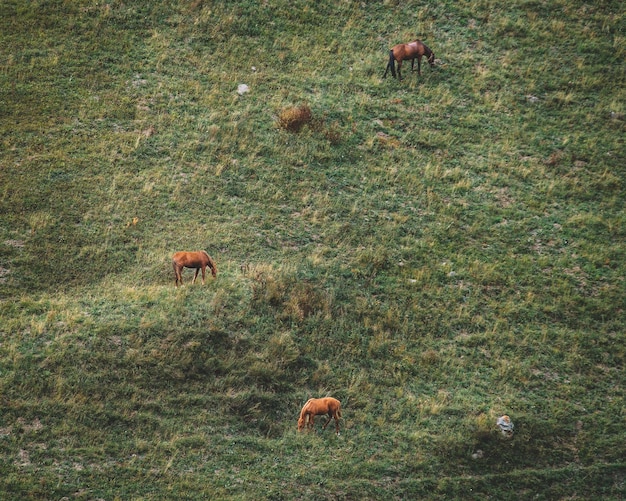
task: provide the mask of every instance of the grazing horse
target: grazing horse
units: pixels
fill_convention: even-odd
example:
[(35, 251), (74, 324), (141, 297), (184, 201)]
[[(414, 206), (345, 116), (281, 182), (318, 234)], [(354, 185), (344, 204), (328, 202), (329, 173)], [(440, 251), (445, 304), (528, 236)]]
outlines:
[(417, 57), (418, 65), (418, 74), (421, 75), (421, 60), (422, 56), (426, 56), (427, 60), (431, 67), (434, 67), (435, 63), (435, 54), (424, 43), (419, 40), (416, 40), (409, 43), (395, 45), (389, 52), (389, 60), (383, 78), (385, 78), (389, 69), (394, 78), (396, 77), (395, 62), (398, 61), (398, 76), (400, 80), (402, 79), (401, 72), (401, 68), (403, 60), (411, 60), (411, 71), (414, 71), (414, 62)]
[(331, 397), (326, 397), (317, 399), (313, 398), (309, 399), (302, 408), (298, 422), (298, 431), (302, 431), (306, 427), (313, 430), (314, 424), (314, 416), (319, 415), (328, 415), (328, 419), (323, 426), (324, 430), (333, 418), (335, 420), (336, 434), (339, 435), (339, 418), (341, 418), (341, 404), (339, 400)]
[(212, 276), (216, 278), (217, 268), (215, 262), (205, 251), (200, 251), (190, 252), (182, 251), (180, 252), (176, 252), (172, 257), (172, 263), (175, 274), (175, 285), (183, 284), (182, 275), (183, 268), (188, 268), (195, 269), (195, 274), (192, 283), (195, 283), (197, 277), (200, 270), (202, 271), (202, 283), (205, 284), (205, 270), (207, 266), (211, 269)]

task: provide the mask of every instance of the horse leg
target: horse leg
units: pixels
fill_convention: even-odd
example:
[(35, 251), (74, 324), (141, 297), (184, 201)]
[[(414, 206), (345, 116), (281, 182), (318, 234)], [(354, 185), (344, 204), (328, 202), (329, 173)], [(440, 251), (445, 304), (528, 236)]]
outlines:
[(395, 57), (393, 53), (393, 50), (389, 50), (389, 58), (387, 66), (382, 79), (386, 78), (386, 77), (388, 70), (391, 70), (391, 73), (394, 78), (396, 77), (395, 70)]
[(417, 57), (418, 65), (418, 75), (422, 76), (421, 75), (421, 60), (422, 56), (421, 55)]
[(203, 265), (201, 269), (202, 271), (202, 283), (204, 286), (205, 282), (205, 271), (206, 265)]
[(327, 426), (330, 422), (333, 416), (330, 412), (327, 420), (323, 426), (323, 430), (325, 430)]
[(173, 267), (175, 274), (175, 286), (178, 287), (179, 281), (182, 286), (182, 276), (180, 271), (180, 267), (175, 263), (173, 263)]
[(334, 419), (335, 423), (336, 430), (336, 434), (338, 435), (340, 434), (339, 430), (339, 426), (338, 417), (336, 412), (329, 413), (328, 418), (328, 419), (324, 425), (323, 426), (324, 431), (329, 423), (330, 423), (331, 419)]
[(196, 283), (195, 282), (199, 273), (199, 268), (197, 268), (195, 269), (195, 273), (192, 283), (192, 285)]
[(402, 80), (401, 72), (402, 60), (401, 60), (399, 61), (398, 62), (397, 71), (398, 75), (398, 79), (401, 80)]

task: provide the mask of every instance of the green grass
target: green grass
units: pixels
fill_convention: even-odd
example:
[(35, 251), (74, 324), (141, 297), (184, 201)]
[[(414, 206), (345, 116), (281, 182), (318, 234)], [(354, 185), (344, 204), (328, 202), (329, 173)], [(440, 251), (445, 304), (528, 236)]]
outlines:
[[(625, 494), (624, 326), (626, 261), (624, 15), (617, 2), (447, 1), (431, 5), (409, 2), (300, 1), (28, 2), (0, 1), (0, 247), (0, 499), (50, 499), (622, 499)], [(437, 65), (402, 80), (382, 79), (389, 47), (419, 36), (436, 53)], [(297, 434), (296, 418), (308, 396), (337, 396), (343, 403), (342, 433)], [(175, 288), (169, 256), (183, 249), (206, 249), (218, 263), (217, 279)], [(281, 128), (281, 113), (308, 105), (313, 118), (296, 133)], [(515, 423), (515, 437), (504, 441), (494, 423), (504, 413)], [(244, 82), (251, 92), (236, 93)]]

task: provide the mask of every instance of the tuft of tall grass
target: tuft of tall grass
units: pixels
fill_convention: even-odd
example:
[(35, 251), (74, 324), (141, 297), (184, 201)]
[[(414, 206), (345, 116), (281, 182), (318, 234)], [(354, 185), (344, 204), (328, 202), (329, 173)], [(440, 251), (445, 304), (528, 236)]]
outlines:
[(303, 104), (296, 107), (289, 107), (282, 110), (280, 112), (277, 119), (277, 126), (282, 129), (295, 133), (300, 132), (303, 126), (311, 123), (313, 116), (310, 108), (307, 104)]

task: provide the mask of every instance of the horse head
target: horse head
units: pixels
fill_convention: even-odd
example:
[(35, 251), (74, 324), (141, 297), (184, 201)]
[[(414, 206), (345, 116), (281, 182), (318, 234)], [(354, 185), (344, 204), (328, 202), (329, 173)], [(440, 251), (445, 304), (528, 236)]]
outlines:
[(434, 67), (435, 65), (435, 56), (434, 52), (431, 51), (429, 56), (427, 60), (431, 67)]

